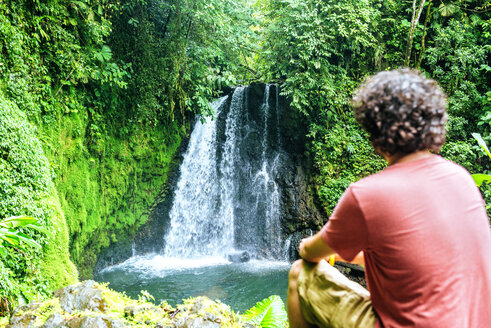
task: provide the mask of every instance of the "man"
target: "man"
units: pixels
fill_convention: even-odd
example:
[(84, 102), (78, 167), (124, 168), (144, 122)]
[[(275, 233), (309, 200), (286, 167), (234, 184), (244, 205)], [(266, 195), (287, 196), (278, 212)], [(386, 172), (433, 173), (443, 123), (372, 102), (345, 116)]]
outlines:
[[(369, 134), (373, 147), (387, 160), (388, 168), (350, 185), (343, 195), (327, 223), (319, 233), (300, 242), (299, 253), (303, 260), (295, 262), (290, 272), (287, 308), (291, 328), (304, 327), (460, 327), (491, 327), (491, 233), (483, 199), (468, 172), (461, 167), (434, 154), (440, 150), (445, 138), (446, 104), (445, 96), (435, 81), (423, 77), (412, 70), (382, 72), (372, 77), (355, 93), (353, 103), (356, 119)], [(366, 278), (369, 292), (359, 285), (349, 281), (323, 259), (333, 255), (351, 262), (356, 257), (361, 258), (365, 265)]]

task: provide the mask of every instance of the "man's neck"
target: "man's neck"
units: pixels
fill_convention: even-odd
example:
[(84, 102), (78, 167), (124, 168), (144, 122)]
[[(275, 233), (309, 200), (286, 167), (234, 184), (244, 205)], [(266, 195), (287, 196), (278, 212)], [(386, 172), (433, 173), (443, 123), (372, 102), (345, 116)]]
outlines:
[(420, 150), (422, 151), (417, 151), (409, 154), (405, 154), (397, 153), (392, 155), (384, 154), (383, 155), (387, 162), (389, 166), (397, 163), (401, 163), (413, 161), (429, 157), (433, 155), (432, 153), (427, 150)]

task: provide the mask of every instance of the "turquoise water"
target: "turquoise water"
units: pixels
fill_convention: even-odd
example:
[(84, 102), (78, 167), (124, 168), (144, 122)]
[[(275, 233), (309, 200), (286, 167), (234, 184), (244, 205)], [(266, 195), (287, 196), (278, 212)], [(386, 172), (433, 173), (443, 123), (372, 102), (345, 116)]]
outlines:
[(110, 283), (109, 287), (120, 292), (124, 291), (129, 296), (136, 298), (140, 295), (142, 290), (146, 290), (155, 298), (155, 302), (159, 303), (164, 300), (174, 306), (187, 297), (206, 295), (214, 300), (219, 300), (224, 303), (230, 305), (233, 310), (242, 312), (251, 307), (257, 302), (271, 295), (279, 295), (286, 303), (286, 297), (289, 263), (253, 260), (246, 263), (231, 263), (224, 259), (215, 257), (192, 259), (185, 259), (165, 258), (158, 255), (150, 255), (132, 258), (122, 264), (105, 269), (96, 276), (97, 281)]

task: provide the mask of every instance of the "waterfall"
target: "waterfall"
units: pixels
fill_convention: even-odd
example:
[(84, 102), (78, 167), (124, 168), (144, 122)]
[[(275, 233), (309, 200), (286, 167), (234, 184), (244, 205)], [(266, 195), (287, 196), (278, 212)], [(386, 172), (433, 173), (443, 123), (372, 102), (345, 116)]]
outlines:
[[(225, 228), (230, 230), (230, 223), (226, 218), (215, 215), (215, 200), (219, 192), (217, 177), (215, 150), (216, 144), (216, 121), (209, 117), (203, 122), (198, 118), (190, 138), (189, 144), (180, 168), (180, 176), (175, 194), (174, 202), (170, 212), (171, 224), (170, 230), (165, 239), (164, 255), (171, 257), (192, 257), (202, 255), (222, 255), (218, 252), (225, 252), (231, 249), (233, 245), (233, 240), (226, 240), (220, 237), (230, 235), (230, 231), (224, 232)], [(223, 98), (211, 104), (214, 110), (218, 111), (227, 98)]]
[(174, 202), (170, 211), (170, 227), (164, 239), (164, 256), (169, 257), (194, 258), (200, 256), (224, 256), (237, 250), (246, 250), (253, 258), (284, 259), (283, 244), (280, 221), (280, 205), (281, 189), (276, 181), (282, 169), (282, 154), (279, 121), (278, 91), (275, 87), (275, 97), (270, 97), (271, 86), (266, 85), (261, 105), (255, 107), (249, 103), (249, 87), (237, 87), (231, 96), (224, 97), (214, 102), (212, 106), (216, 114), (214, 118), (198, 119), (190, 138), (189, 144), (180, 168), (180, 175), (174, 197)]

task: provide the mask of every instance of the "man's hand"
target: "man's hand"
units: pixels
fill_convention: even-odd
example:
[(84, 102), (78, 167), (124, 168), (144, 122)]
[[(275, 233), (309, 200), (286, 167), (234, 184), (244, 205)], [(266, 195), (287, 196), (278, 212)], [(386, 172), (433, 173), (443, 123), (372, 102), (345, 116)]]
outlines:
[(331, 255), (335, 255), (335, 261), (340, 261), (344, 262), (364, 265), (364, 256), (363, 252), (361, 252), (355, 256), (355, 257), (352, 261), (348, 261), (344, 259), (340, 256), (325, 243), (321, 236), (321, 232), (319, 232), (312, 236), (302, 239), (299, 245), (299, 254), (301, 258), (307, 261), (317, 263), (324, 259), (329, 260), (326, 258)]
[(321, 232), (309, 237), (302, 239), (299, 245), (299, 254), (301, 258), (307, 261), (316, 263), (329, 256), (330, 255), (335, 253), (324, 241), (321, 236)]

